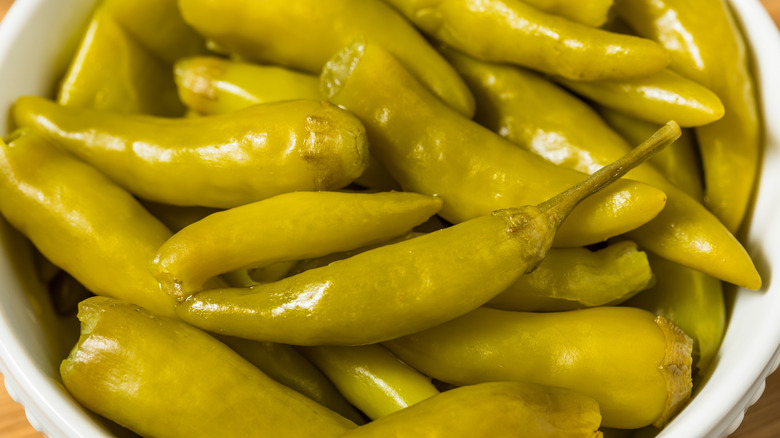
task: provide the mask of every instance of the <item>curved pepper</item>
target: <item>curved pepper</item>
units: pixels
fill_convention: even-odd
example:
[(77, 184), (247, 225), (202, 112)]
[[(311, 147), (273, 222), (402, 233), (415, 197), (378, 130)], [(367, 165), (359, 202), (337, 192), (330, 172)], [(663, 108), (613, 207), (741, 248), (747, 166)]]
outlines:
[(228, 346), (271, 378), (284, 385), (349, 419), (357, 424), (362, 424), (366, 421), (345, 398), (328, 378), (308, 360), (291, 346), (277, 343), (252, 341), (228, 336), (217, 336), (218, 340)]
[(249, 339), (264, 340), (299, 345), (360, 345), (390, 339), (437, 325), (468, 312), (481, 305), (506, 288), (520, 276), (536, 267), (549, 249), (556, 230), (567, 215), (581, 200), (601, 189), (679, 135), (679, 128), (672, 122), (630, 153), (541, 205), (502, 210), (412, 239), (370, 250), (346, 259), (275, 282), (244, 289), (219, 289), (202, 291), (191, 296), (177, 307), (177, 314), (187, 322), (207, 330)]
[[(483, 63), (451, 52), (449, 57), (475, 90), (479, 107), (476, 119), (492, 130), (499, 133), (513, 143), (538, 155), (555, 164), (585, 172), (590, 172), (626, 153), (631, 147), (605, 123), (591, 107), (548, 80), (532, 72), (514, 67)], [(672, 184), (650, 165), (643, 165), (630, 172), (626, 177), (659, 187), (668, 195), (666, 207), (652, 220), (627, 234), (630, 239), (636, 241), (642, 248), (689, 267), (700, 270), (723, 280), (751, 289), (760, 289), (761, 279), (750, 257), (740, 243), (718, 219), (702, 205)]]
[(194, 57), (180, 60), (175, 64), (174, 71), (178, 94), (183, 103), (199, 113), (208, 115), (225, 113), (260, 103), (299, 99), (321, 100), (318, 77), (275, 66), (264, 66), (213, 57)]
[(201, 289), (204, 283), (215, 276), (240, 269), (258, 268), (276, 262), (311, 258), (381, 242), (402, 235), (426, 220), (441, 208), (442, 201), (437, 198), (414, 193), (398, 192), (377, 193), (293, 192), (212, 214), (178, 232), (162, 245), (151, 263), (151, 270), (165, 291), (179, 298), (184, 298)]
[(701, 126), (716, 121), (725, 115), (723, 105), (717, 95), (708, 89), (668, 69), (664, 69), (653, 74), (637, 78), (618, 80), (588, 81), (575, 81), (562, 78), (553, 78), (576, 94), (635, 117), (661, 124), (671, 119), (676, 121), (683, 127)]
[(425, 33), (447, 45), (483, 60), (516, 64), (546, 73), (576, 80), (593, 80), (625, 78), (643, 76), (659, 71), (669, 63), (669, 58), (662, 47), (651, 40), (606, 31), (582, 25), (535, 9), (520, 0), (486, 0), (475, 2), (468, 0), (384, 0), (399, 10)]
[(342, 394), (371, 419), (375, 420), (439, 394), (430, 379), (402, 362), (385, 348), (377, 344), (352, 347), (324, 346), (303, 348), (299, 350), (314, 363), (336, 386)]
[(203, 437), (226, 436), (259, 437), (271, 434), (278, 437), (296, 437), (307, 436), (336, 437), (355, 427), (353, 423), (302, 395), (274, 381), (226, 346), (208, 335), (178, 320), (156, 316), (145, 309), (106, 297), (93, 297), (81, 303), (78, 316), (82, 323), (81, 337), (69, 356), (61, 363), (60, 370), (65, 388), (85, 407), (141, 435), (160, 437)]
[(452, 389), (407, 408), (347, 432), (343, 438), (386, 438), (431, 437), (467, 438), (490, 436), (498, 437), (521, 436), (528, 438), (600, 438), (601, 434), (598, 429), (601, 418), (598, 405), (593, 399), (575, 392), (562, 389), (517, 382), (492, 382)]
[(592, 27), (600, 27), (606, 23), (613, 14), (614, 0), (592, 0), (588, 1), (574, 0), (524, 0), (522, 1), (540, 10), (551, 14), (558, 15), (573, 21)]
[(45, 257), (66, 271), (93, 293), (120, 298), (140, 305), (162, 315), (174, 315), (174, 299), (163, 292), (147, 266), (158, 249), (172, 234), (167, 228), (144, 209), (132, 196), (92, 167), (57, 149), (39, 134), (32, 132), (21, 132), (8, 145), (0, 144), (0, 211), (7, 220), (29, 238)]
[[(178, 92), (181, 99), (189, 108), (203, 115), (223, 114), (240, 110), (258, 103), (274, 102), (297, 99), (321, 99), (318, 77), (274, 66), (263, 66), (211, 57), (186, 58), (175, 65), (175, 73)], [(375, 158), (369, 153), (367, 169), (354, 182), (370, 189), (381, 191), (399, 190), (399, 186)]]
[(748, 208), (758, 172), (760, 149), (760, 131), (757, 100), (748, 60), (748, 53), (742, 36), (725, 2), (718, 0), (695, 2), (684, 0), (630, 0), (619, 3), (618, 13), (636, 32), (661, 43), (669, 53), (671, 60), (670, 68), (710, 89), (720, 97), (725, 108), (725, 115), (720, 121), (695, 129), (704, 165), (705, 189), (705, 203), (724, 223), (733, 232), (739, 228)]
[[(681, 137), (676, 141), (674, 148), (665, 148), (648, 161), (659, 170), (665, 178), (699, 202), (703, 201), (703, 179), (700, 158), (693, 130), (683, 128)], [(655, 124), (629, 116), (615, 110), (601, 106), (595, 106), (598, 112), (612, 128), (631, 144), (638, 144), (657, 128)]]
[(57, 101), (64, 105), (76, 107), (115, 111), (123, 113), (140, 113), (164, 116), (178, 116), (184, 112), (184, 108), (177, 97), (175, 85), (170, 74), (169, 67), (152, 55), (137, 43), (116, 20), (104, 5), (98, 8), (94, 14), (58, 90)]
[(707, 370), (717, 352), (725, 333), (726, 321), (726, 307), (721, 283), (715, 278), (658, 257), (650, 256), (651, 267), (658, 277), (654, 286), (629, 300), (625, 305), (642, 308), (668, 318), (693, 338), (693, 361), (700, 374)]
[(414, 27), (399, 14), (380, 0), (272, 0), (259, 2), (243, 0), (180, 0), (179, 4), (185, 20), (202, 34), (218, 43), (222, 49), (237, 54), (249, 60), (281, 65), (312, 73), (319, 73), (327, 60), (356, 37), (363, 35), (371, 42), (384, 46), (399, 59), (410, 72), (438, 97), (463, 115), (471, 117), (474, 109), (473, 96), (457, 74)]
[(528, 311), (559, 311), (606, 305), (613, 305), (624, 301), (650, 285), (653, 279), (653, 275), (645, 253), (638, 250), (636, 244), (630, 241), (619, 241), (595, 252), (584, 248), (561, 248), (551, 250), (537, 268), (532, 272), (522, 276), (507, 289), (488, 302), (486, 306), (505, 310)]
[(362, 173), (367, 163), (367, 143), (363, 126), (355, 117), (329, 103), (303, 100), (255, 105), (240, 112), (205, 118), (168, 119), (64, 107), (39, 97), (19, 98), (12, 110), (15, 121), (21, 126), (40, 130), (70, 152), (90, 163), (135, 194), (148, 200), (178, 205), (194, 205), (227, 208), (297, 190), (326, 190), (344, 187)]
[[(445, 203), (440, 215), (450, 222), (457, 223), (500, 209), (543, 202), (581, 178), (581, 174), (552, 165), (502, 139), (476, 123), (462, 117), (439, 102), (408, 74), (388, 52), (376, 45), (356, 43), (343, 51), (326, 66), (321, 79), (331, 101), (345, 107), (363, 121), (370, 139), (372, 153), (407, 191), (439, 195)], [(620, 181), (600, 194), (582, 203), (556, 235), (556, 245), (577, 246), (599, 242), (644, 224), (661, 210), (665, 201), (665, 195), (656, 189), (633, 182)]]
[(492, 381), (522, 381), (571, 389), (594, 398), (599, 404), (605, 427), (638, 428), (652, 423), (660, 427), (670, 420), (686, 403), (691, 393), (691, 339), (669, 321), (640, 309), (624, 307), (598, 307), (567, 312), (539, 313), (513, 312), (482, 308), (432, 329), (383, 343), (388, 348), (413, 367), (439, 380), (458, 385)]

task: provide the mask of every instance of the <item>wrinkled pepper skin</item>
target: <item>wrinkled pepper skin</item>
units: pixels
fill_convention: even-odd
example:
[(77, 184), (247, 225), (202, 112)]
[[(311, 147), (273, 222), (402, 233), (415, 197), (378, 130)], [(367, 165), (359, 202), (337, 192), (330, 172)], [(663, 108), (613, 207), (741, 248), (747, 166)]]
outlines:
[(278, 281), (247, 288), (206, 290), (193, 295), (177, 307), (177, 313), (183, 320), (203, 329), (239, 337), (298, 345), (363, 345), (391, 339), (437, 325), (475, 309), (506, 288), (520, 276), (538, 266), (551, 246), (556, 230), (577, 204), (605, 187), (679, 136), (679, 126), (671, 122), (630, 153), (542, 204), (502, 210), (418, 237), (366, 251), (349, 258)]
[(180, 60), (174, 66), (175, 79), (179, 97), (187, 107), (205, 115), (226, 113), (260, 103), (299, 99), (310, 100), (321, 100), (318, 76), (302, 73), (276, 66), (265, 66), (213, 57), (194, 57)]
[(143, 308), (105, 297), (95, 297), (81, 303), (78, 317), (82, 323), (81, 337), (69, 356), (61, 364), (60, 371), (65, 387), (85, 407), (143, 436), (168, 437), (203, 437), (226, 436), (258, 437), (272, 434), (279, 437), (338, 436), (355, 427), (353, 423), (302, 395), (274, 381), (226, 346), (210, 336), (178, 320), (157, 316)]
[(726, 307), (721, 282), (715, 278), (658, 257), (650, 256), (651, 267), (657, 276), (656, 284), (651, 288), (642, 292), (628, 301), (625, 305), (642, 308), (668, 318), (694, 339), (693, 354), (694, 364), (700, 374), (707, 370), (716, 354), (723, 338), (726, 326)]
[(343, 438), (395, 438), (418, 437), (453, 438), (496, 437), (522, 436), (528, 438), (600, 438), (602, 434), (598, 430), (601, 418), (598, 405), (593, 399), (573, 391), (518, 382), (491, 382), (457, 388), (448, 391), (346, 433)]
[(291, 192), (210, 215), (178, 232), (162, 245), (151, 263), (151, 270), (165, 292), (182, 299), (201, 289), (204, 283), (215, 276), (237, 270), (262, 267), (278, 262), (311, 258), (382, 242), (406, 233), (432, 216), (442, 207), (440, 198), (405, 192), (359, 193), (321, 192)]
[(323, 373), (293, 347), (288, 345), (269, 342), (260, 342), (226, 336), (217, 336), (217, 339), (228, 346), (271, 378), (287, 387), (292, 389), (358, 424), (362, 424), (366, 421), (345, 398)]
[(599, 404), (605, 427), (638, 428), (653, 423), (660, 427), (680, 410), (691, 395), (691, 339), (667, 320), (640, 309), (624, 307), (597, 307), (567, 312), (541, 313), (513, 312), (482, 308), (432, 329), (383, 343), (404, 361), (427, 375), (452, 384), (463, 385), (491, 381), (522, 381), (571, 389), (594, 398)]
[(593, 0), (589, 1), (573, 0), (524, 0), (522, 1), (538, 9), (551, 14), (558, 15), (573, 21), (592, 27), (600, 27), (608, 21), (614, 13), (613, 9), (614, 5), (614, 0)]
[(704, 165), (705, 188), (705, 203), (724, 223), (733, 232), (738, 229), (744, 218), (753, 192), (760, 159), (760, 125), (754, 84), (750, 71), (747, 47), (726, 4), (723, 0), (710, 0), (693, 2), (685, 0), (631, 0), (620, 3), (618, 14), (639, 34), (657, 41), (665, 47), (671, 58), (670, 68), (710, 89), (720, 97), (725, 108), (725, 115), (720, 121), (695, 129)]
[(228, 208), (296, 190), (326, 190), (344, 187), (362, 173), (367, 164), (368, 148), (364, 127), (355, 117), (329, 103), (303, 100), (255, 105), (240, 112), (204, 118), (168, 119), (137, 115), (128, 115), (65, 107), (38, 97), (22, 97), (13, 106), (13, 116), (18, 125), (40, 130), (70, 152), (98, 168), (131, 192), (147, 200), (171, 204)]
[[(439, 102), (414, 80), (388, 52), (375, 45), (357, 43), (344, 50), (326, 66), (322, 76), (323, 86), (331, 101), (346, 108), (364, 122), (371, 143), (372, 153), (407, 191), (438, 195), (445, 201), (440, 215), (449, 222), (456, 223), (486, 214), (494, 210), (542, 202), (582, 178), (582, 174), (552, 165), (513, 145), (476, 123), (462, 117)], [(629, 181), (620, 181), (603, 192), (583, 202), (558, 231), (556, 246), (578, 246), (599, 242), (637, 227), (652, 219), (663, 207), (666, 195), (654, 188)]]
[(705, 125), (716, 121), (723, 117), (724, 113), (723, 105), (718, 96), (708, 89), (668, 69), (664, 69), (656, 73), (646, 76), (621, 80), (585, 81), (574, 81), (563, 78), (554, 79), (578, 95), (633, 116), (659, 124), (662, 124), (671, 119), (676, 121), (683, 127), (691, 127)]
[(476, 2), (469, 0), (384, 0), (400, 11), (427, 35), (449, 46), (482, 60), (521, 65), (541, 72), (576, 80), (589, 80), (616, 79), (643, 76), (654, 73), (664, 68), (669, 62), (669, 57), (660, 45), (650, 40), (628, 35), (618, 34), (586, 26), (540, 11), (519, 0), (487, 0)]
[(376, 344), (351, 347), (325, 346), (301, 348), (301, 352), (315, 364), (336, 386), (342, 394), (371, 419), (375, 420), (439, 394), (430, 379), (402, 362), (384, 347)]
[[(449, 57), (475, 91), (478, 104), (477, 120), (513, 143), (555, 164), (584, 172), (590, 172), (626, 153), (632, 147), (610, 128), (590, 106), (545, 78), (527, 70), (477, 61), (451, 52)], [(652, 220), (627, 234), (628, 238), (638, 243), (642, 248), (684, 265), (746, 288), (757, 289), (761, 287), (761, 279), (750, 257), (740, 243), (715, 215), (670, 182), (654, 167), (645, 164), (630, 172), (626, 177), (658, 187), (667, 194), (666, 207)]]
[(162, 315), (173, 316), (175, 300), (163, 292), (147, 266), (159, 248), (172, 234), (166, 227), (144, 209), (135, 198), (92, 167), (57, 149), (39, 134), (32, 132), (21, 132), (7, 145), (0, 146), (0, 211), (11, 224), (31, 240), (43, 255), (71, 275), (93, 293), (119, 298), (142, 306)]
[[(681, 137), (675, 143), (674, 147), (666, 148), (651, 158), (649, 162), (661, 172), (665, 178), (699, 202), (703, 202), (703, 177), (699, 153), (693, 130), (689, 129), (683, 129)], [(596, 106), (597, 111), (612, 128), (631, 144), (637, 144), (655, 130), (656, 124), (632, 117), (615, 110), (602, 106)]]
[(202, 34), (218, 43), (221, 48), (249, 60), (280, 65), (318, 75), (326, 61), (355, 38), (362, 36), (386, 48), (397, 57), (410, 72), (437, 96), (466, 117), (471, 117), (474, 109), (473, 97), (458, 75), (414, 27), (399, 14), (380, 0), (330, 0), (325, 2), (318, 0), (180, 0), (179, 4), (185, 20)]
[(163, 116), (178, 116), (184, 112), (184, 108), (177, 98), (176, 88), (170, 74), (169, 67), (155, 57), (138, 44), (115, 19), (105, 6), (98, 8), (94, 14), (65, 75), (58, 89), (57, 101), (64, 105), (82, 108), (89, 108), (127, 113), (136, 113)]
[(551, 250), (537, 268), (532, 272), (522, 276), (507, 289), (488, 302), (486, 306), (505, 310), (526, 311), (561, 311), (605, 305), (614, 305), (629, 299), (638, 292), (649, 287), (653, 279), (653, 275), (646, 252), (639, 251), (635, 243), (630, 241), (619, 241), (597, 251), (592, 251), (585, 248), (561, 248)]

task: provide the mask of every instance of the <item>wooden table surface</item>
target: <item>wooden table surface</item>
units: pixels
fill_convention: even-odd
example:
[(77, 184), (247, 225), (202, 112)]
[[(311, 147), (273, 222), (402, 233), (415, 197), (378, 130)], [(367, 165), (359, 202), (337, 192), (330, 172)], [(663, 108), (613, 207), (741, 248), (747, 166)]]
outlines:
[[(741, 426), (730, 438), (773, 438), (780, 437), (780, 372), (772, 374), (767, 380), (765, 392), (758, 402), (748, 410)], [(11, 399), (6, 392), (2, 375), (0, 375), (0, 438), (40, 438), (44, 436), (33, 429), (27, 421), (22, 407)], [(780, 0), (762, 0), (762, 2), (777, 23), (780, 27)], [(0, 19), (1, 19), (14, 0), (0, 0)]]

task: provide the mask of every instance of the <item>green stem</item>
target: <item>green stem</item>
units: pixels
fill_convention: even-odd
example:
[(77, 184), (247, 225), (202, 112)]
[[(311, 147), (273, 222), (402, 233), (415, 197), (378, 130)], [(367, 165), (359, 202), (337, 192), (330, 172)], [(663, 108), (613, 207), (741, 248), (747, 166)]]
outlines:
[(641, 144), (616, 161), (603, 167), (572, 187), (550, 199), (538, 205), (541, 210), (545, 211), (552, 217), (559, 218), (561, 222), (576, 205), (588, 197), (615, 181), (665, 147), (679, 138), (681, 134), (680, 126), (675, 121), (670, 121), (653, 134)]

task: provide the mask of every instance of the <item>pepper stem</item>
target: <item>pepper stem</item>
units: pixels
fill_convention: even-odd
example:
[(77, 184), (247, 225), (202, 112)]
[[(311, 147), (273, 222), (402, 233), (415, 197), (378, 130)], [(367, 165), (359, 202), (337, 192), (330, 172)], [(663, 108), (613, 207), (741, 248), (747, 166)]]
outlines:
[(550, 199), (538, 205), (539, 209), (546, 212), (548, 216), (562, 222), (572, 209), (583, 200), (599, 191), (624, 175), (632, 169), (645, 161), (659, 151), (679, 138), (681, 134), (680, 126), (674, 121), (670, 121), (652, 134), (649, 138), (616, 161), (603, 167), (572, 187)]

